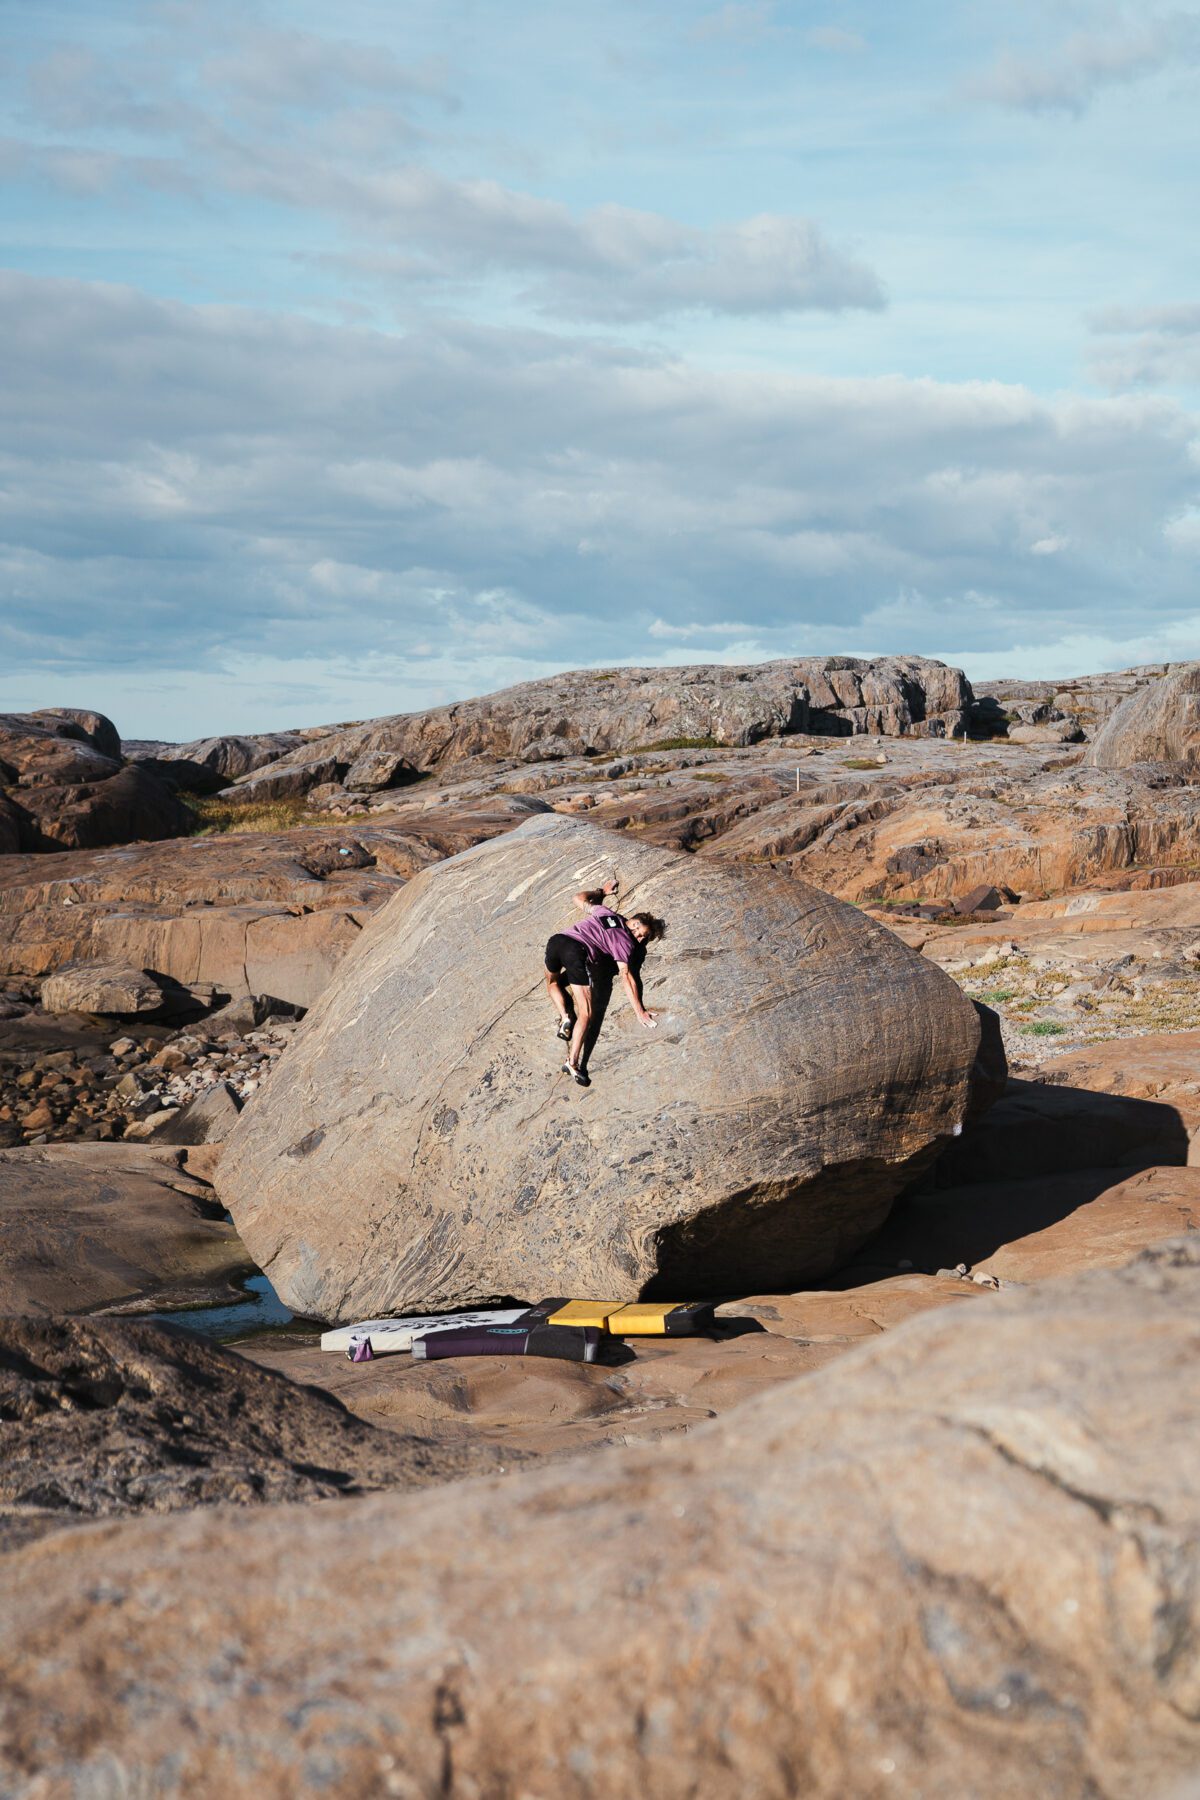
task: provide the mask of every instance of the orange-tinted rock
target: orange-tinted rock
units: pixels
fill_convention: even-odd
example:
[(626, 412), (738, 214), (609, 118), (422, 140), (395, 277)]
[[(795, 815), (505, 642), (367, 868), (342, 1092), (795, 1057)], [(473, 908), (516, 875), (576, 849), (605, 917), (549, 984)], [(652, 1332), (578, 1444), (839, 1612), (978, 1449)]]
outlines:
[(43, 1315), (84, 1311), (168, 1293), (216, 1287), (226, 1291), (231, 1275), (250, 1272), (252, 1265), (211, 1189), (184, 1168), (183, 1151), (122, 1144), (59, 1144), (0, 1150), (0, 1313)]

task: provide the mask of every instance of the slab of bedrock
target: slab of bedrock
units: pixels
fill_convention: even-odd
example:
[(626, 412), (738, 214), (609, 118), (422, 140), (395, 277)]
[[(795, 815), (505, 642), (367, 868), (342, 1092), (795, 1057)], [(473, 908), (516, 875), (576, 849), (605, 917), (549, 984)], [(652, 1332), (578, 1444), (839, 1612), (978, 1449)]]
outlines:
[[(688, 1296), (787, 1289), (837, 1266), (883, 1223), (895, 1195), (962, 1126), (981, 1035), (978, 1014), (947, 975), (846, 903), (766, 868), (708, 865), (560, 816), (547, 815), (419, 874), (378, 914), (301, 1027), (269, 1089), (242, 1115), (227, 1144), (216, 1182), (248, 1248), (292, 1310), (317, 1318), (348, 1319), (507, 1295)], [(645, 998), (658, 1027), (642, 1026), (617, 984), (591, 1061), (592, 1087), (582, 1090), (566, 1075), (542, 976), (545, 940), (577, 918), (571, 897), (617, 874), (623, 912), (649, 911), (667, 920), (668, 934), (644, 958)]]

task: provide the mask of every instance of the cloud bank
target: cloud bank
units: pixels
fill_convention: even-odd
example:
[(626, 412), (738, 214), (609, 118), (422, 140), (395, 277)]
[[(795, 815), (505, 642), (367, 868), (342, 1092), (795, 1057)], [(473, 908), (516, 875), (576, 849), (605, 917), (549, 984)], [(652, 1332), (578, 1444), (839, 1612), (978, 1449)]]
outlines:
[[(23, 664), (46, 693), (85, 673), (102, 699), (107, 670), (199, 671), (199, 693), (236, 695), (242, 727), (313, 715), (310, 688), (324, 667), (346, 672), (394, 670), (368, 710), (397, 709), (577, 662), (702, 660), (854, 647), (978, 651), (1090, 629), (1100, 608), (1115, 631), (1145, 634), (1150, 610), (1165, 628), (1196, 610), (1185, 521), (1197, 488), (1188, 415), (1156, 395), (1047, 402), (1013, 385), (721, 374), (609, 343), (451, 324), (400, 337), (226, 308), (155, 302), (131, 290), (7, 275), (0, 279), (0, 328), (14, 371), (0, 398), (0, 579), (5, 595), (0, 661)], [(263, 719), (262, 672), (272, 666), (270, 713)]]

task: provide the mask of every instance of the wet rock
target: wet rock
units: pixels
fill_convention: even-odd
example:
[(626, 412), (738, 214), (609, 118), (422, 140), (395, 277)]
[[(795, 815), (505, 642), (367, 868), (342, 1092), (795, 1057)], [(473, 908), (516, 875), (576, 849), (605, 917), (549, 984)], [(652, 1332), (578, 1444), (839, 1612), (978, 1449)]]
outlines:
[(22, 1695), (2, 1752), (7, 1779), (84, 1792), (118, 1777), (131, 1792), (169, 1776), (178, 1791), (277, 1800), (321, 1786), (326, 1792), (660, 1794), (732, 1793), (825, 1800), (856, 1793), (1024, 1796), (1183, 1792), (1200, 1756), (1194, 1643), (1200, 1628), (1200, 1505), (1194, 1471), (1200, 1408), (1195, 1352), (1200, 1246), (1167, 1246), (1126, 1269), (950, 1305), (669, 1443), (599, 1454), (508, 1481), (469, 1482), (437, 1496), (381, 1494), (343, 1505), (136, 1521), (19, 1550), (6, 1563), (8, 1628), (0, 1644), (0, 1675)]
[[(492, 1293), (597, 1292), (632, 1298), (650, 1284), (691, 1294), (779, 1284), (829, 1269), (882, 1221), (896, 1192), (964, 1120), (981, 1032), (977, 1014), (951, 982), (853, 909), (769, 871), (710, 867), (550, 814), (417, 877), (385, 912), (298, 1032), (281, 1074), (242, 1116), (223, 1154), (218, 1185), (249, 1246), (287, 1304), (314, 1317), (352, 1317), (410, 1306), (449, 1306)], [(645, 958), (646, 999), (660, 1017), (652, 1033), (615, 997), (591, 1062), (593, 1088), (584, 1094), (563, 1074), (541, 977), (544, 941), (571, 918), (574, 890), (597, 885), (618, 866), (626, 910), (652, 909), (668, 919), (668, 938)]]
[(124, 1017), (157, 1012), (164, 1004), (164, 993), (157, 981), (143, 970), (112, 964), (69, 964), (55, 973), (42, 986), (41, 1003), (48, 1013), (81, 1013), (102, 1016)]

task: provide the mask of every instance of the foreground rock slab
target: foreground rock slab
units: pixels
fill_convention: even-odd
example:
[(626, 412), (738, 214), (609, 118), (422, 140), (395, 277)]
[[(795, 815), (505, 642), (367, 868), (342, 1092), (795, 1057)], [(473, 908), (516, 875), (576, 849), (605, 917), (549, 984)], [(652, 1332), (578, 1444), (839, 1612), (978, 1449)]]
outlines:
[(231, 1276), (252, 1272), (253, 1266), (210, 1186), (186, 1172), (184, 1150), (86, 1142), (0, 1150), (0, 1314), (45, 1314), (79, 1312), (159, 1298), (183, 1292), (193, 1301), (212, 1288), (227, 1295)]
[(270, 1799), (315, 1793), (613, 1796), (896, 1794), (1074, 1799), (1183, 1791), (1200, 1757), (1200, 1502), (1194, 1478), (1200, 1375), (1195, 1349), (1200, 1247), (1189, 1240), (1147, 1255), (1128, 1268), (938, 1311), (679, 1440), (439, 1493), (256, 1514), (213, 1512), (85, 1530), (16, 1551), (3, 1570), (10, 1628), (0, 1646), (0, 1765), (14, 1794), (115, 1791)]
[[(681, 1296), (793, 1286), (843, 1261), (884, 1219), (894, 1195), (964, 1121), (980, 1037), (978, 1014), (944, 973), (842, 902), (769, 871), (711, 866), (546, 814), (414, 879), (376, 920), (300, 1029), (272, 1084), (237, 1121), (222, 1158), (217, 1183), (251, 1252), (292, 1310), (321, 1319), (451, 1305), (491, 1294), (573, 1293), (632, 1298), (648, 1288)], [(593, 1087), (583, 1092), (563, 1072), (541, 974), (547, 936), (572, 921), (575, 890), (596, 887), (619, 866), (625, 910), (650, 909), (669, 920), (668, 936), (645, 960), (646, 997), (659, 1022), (651, 1033), (615, 995), (591, 1063)]]
[(491, 1464), (486, 1454), (455, 1453), (370, 1428), (330, 1397), (263, 1370), (189, 1332), (158, 1324), (113, 1320), (0, 1318), (0, 1416), (5, 1448), (0, 1473), (0, 1549), (83, 1519), (170, 1512), (215, 1503), (244, 1505), (324, 1499), (398, 1485), (410, 1486)]

